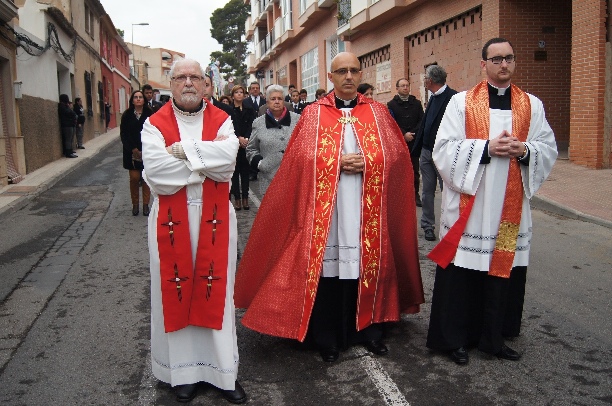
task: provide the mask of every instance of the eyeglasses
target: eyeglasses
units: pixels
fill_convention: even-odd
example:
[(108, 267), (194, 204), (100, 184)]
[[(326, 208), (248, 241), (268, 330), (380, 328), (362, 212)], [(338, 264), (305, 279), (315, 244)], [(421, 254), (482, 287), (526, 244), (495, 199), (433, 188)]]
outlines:
[(180, 75), (178, 76), (170, 78), (178, 83), (185, 83), (188, 78), (192, 83), (199, 83), (203, 78), (202, 76), (192, 75)]
[(511, 54), (512, 55), (502, 56), (497, 56), (485, 59), (490, 60), (492, 63), (497, 65), (501, 64), (504, 59), (508, 64), (515, 62), (515, 56)]
[(341, 76), (344, 76), (347, 75), (350, 71), (351, 75), (356, 75), (360, 73), (361, 71), (360, 69), (354, 68), (340, 68), (330, 72), (333, 74), (337, 74)]

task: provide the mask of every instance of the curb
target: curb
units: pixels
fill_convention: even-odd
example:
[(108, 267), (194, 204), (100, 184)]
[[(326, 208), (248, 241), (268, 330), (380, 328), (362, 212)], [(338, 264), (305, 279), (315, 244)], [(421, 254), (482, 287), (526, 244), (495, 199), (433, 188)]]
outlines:
[(536, 209), (560, 215), (571, 219), (575, 219), (591, 223), (612, 229), (612, 221), (607, 220), (590, 215), (568, 207), (564, 206), (557, 202), (543, 196), (536, 196), (531, 199), (531, 207)]
[[(19, 210), (26, 206), (30, 201), (45, 191), (49, 189), (66, 176), (86, 164), (99, 153), (108, 148), (116, 146), (115, 142), (119, 137), (119, 129), (115, 128), (89, 141), (84, 145), (89, 146), (88, 151), (92, 151), (86, 156), (82, 156), (77, 159), (71, 160), (68, 166), (62, 157), (26, 175), (24, 181), (17, 184), (7, 186), (0, 188), (0, 197), (5, 193), (10, 194), (12, 187), (26, 186), (29, 179), (33, 184), (29, 185), (33, 190), (26, 193), (5, 204), (0, 204), (0, 216)], [(59, 167), (64, 167), (63, 170), (53, 173)], [(50, 176), (44, 174), (52, 173)]]

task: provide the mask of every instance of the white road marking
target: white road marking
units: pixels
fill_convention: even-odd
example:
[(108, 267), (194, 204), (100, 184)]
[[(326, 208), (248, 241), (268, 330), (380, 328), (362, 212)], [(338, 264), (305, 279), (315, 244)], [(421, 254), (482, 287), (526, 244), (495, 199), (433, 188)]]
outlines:
[(382, 366), (368, 351), (361, 347), (357, 346), (351, 349), (352, 353), (360, 358), (360, 363), (378, 390), (378, 391), (383, 398), (386, 405), (393, 406), (409, 406), (409, 404), (395, 383), (386, 372)]

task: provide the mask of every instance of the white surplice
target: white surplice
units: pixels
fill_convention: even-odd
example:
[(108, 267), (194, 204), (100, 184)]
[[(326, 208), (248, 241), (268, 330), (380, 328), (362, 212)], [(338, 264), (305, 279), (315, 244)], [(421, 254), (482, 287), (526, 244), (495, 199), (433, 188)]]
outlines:
[[(432, 156), (435, 164), (444, 182), (444, 188), (442, 194), (442, 210), (440, 224), (440, 239), (443, 238), (459, 217), (459, 206), (461, 193), (476, 195), (472, 211), (462, 236), (453, 262), (456, 266), (488, 272), (501, 217), (507, 179), (509, 160), (514, 158), (504, 158), (492, 157), (489, 164), (479, 164), (487, 141), (478, 139), (466, 139), (465, 118), (465, 101), (466, 91), (453, 96), (448, 105), (438, 131)], [(513, 266), (528, 266), (532, 226), (529, 199), (533, 196), (549, 175), (557, 156), (557, 149), (553, 132), (546, 119), (542, 102), (534, 96), (529, 94), (531, 105), (531, 121), (526, 143), (530, 153), (528, 166), (520, 164), (523, 188), (522, 214)], [(490, 110), (490, 126), (489, 139), (496, 138), (504, 129), (512, 134), (512, 110)]]
[(143, 176), (150, 187), (154, 198), (149, 219), (149, 229), (148, 240), (150, 255), (151, 289), (151, 350), (152, 370), (155, 377), (174, 386), (204, 381), (224, 390), (234, 390), (237, 376), (239, 359), (238, 355), (233, 294), (237, 255), (237, 226), (235, 212), (228, 198), (230, 218), (230, 233), (228, 255), (228, 277), (222, 329), (218, 330), (192, 326), (170, 333), (165, 333), (161, 295), (160, 264), (157, 242), (156, 220), (159, 212), (158, 195), (167, 195), (175, 193), (183, 187), (187, 186), (188, 211), (193, 260), (195, 262), (202, 210), (202, 200), (207, 198), (202, 193), (202, 184), (206, 176), (216, 181), (229, 182), (234, 171), (238, 142), (234, 132), (232, 121), (229, 117), (218, 130), (218, 135), (227, 135), (228, 139), (220, 141), (202, 141), (203, 113), (192, 116), (181, 115), (175, 112), (180, 134), (181, 143), (187, 156), (186, 160), (175, 158), (167, 152), (164, 139), (160, 131), (147, 120), (142, 131), (143, 159), (146, 169)]
[[(342, 279), (359, 279), (360, 261), (361, 206), (362, 196), (362, 177), (361, 173), (355, 174), (341, 173), (339, 179), (337, 187), (337, 200), (332, 214), (329, 234), (323, 260), (322, 277), (338, 277)], [(352, 125), (345, 125), (345, 130), (342, 148), (342, 154), (359, 153), (360, 149)], [(350, 116), (350, 109), (342, 109), (345, 116)]]

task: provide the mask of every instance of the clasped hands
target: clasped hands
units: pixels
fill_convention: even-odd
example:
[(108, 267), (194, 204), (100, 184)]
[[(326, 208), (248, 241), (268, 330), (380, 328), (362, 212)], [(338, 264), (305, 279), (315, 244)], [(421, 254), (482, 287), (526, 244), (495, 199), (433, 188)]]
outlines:
[(358, 173), (363, 172), (365, 164), (364, 160), (362, 155), (357, 153), (348, 153), (350, 154), (345, 154), (341, 156), (340, 167), (342, 172), (354, 174)]
[(509, 133), (505, 129), (500, 135), (495, 138), (489, 140), (489, 155), (492, 157), (511, 157), (520, 158), (525, 154), (526, 150), (525, 144)]

